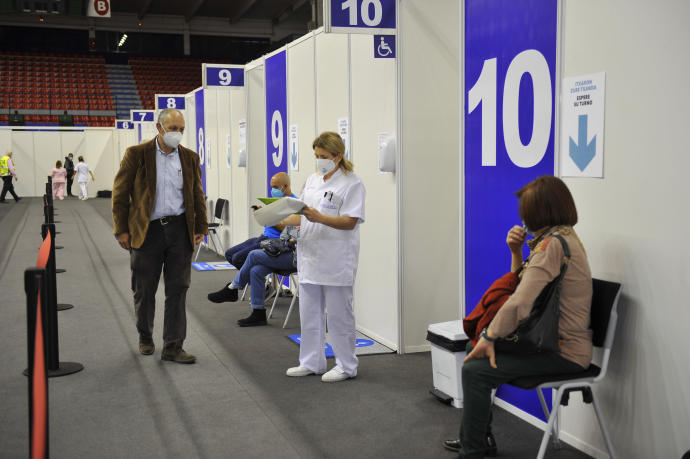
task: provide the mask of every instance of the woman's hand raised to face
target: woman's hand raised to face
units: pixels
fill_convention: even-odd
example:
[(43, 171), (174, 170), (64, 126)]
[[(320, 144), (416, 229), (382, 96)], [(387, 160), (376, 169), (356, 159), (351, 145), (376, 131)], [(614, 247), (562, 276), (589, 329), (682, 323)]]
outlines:
[(527, 233), (522, 227), (515, 225), (509, 231), (507, 235), (506, 242), (509, 247), (511, 252), (516, 253), (521, 252), (523, 245), (526, 239)]

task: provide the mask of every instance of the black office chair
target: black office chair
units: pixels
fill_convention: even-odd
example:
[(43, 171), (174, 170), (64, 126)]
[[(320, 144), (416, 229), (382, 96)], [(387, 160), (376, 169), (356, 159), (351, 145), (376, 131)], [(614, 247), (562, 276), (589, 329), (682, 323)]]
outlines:
[[(592, 403), (610, 456), (615, 459), (612, 443), (602, 418), (600, 408), (592, 388), (593, 384), (602, 381), (606, 374), (618, 316), (617, 307), (621, 291), (621, 284), (597, 279), (593, 279), (593, 295), (590, 315), (591, 319), (590, 327), (593, 332), (593, 345), (603, 349), (601, 367), (592, 364), (583, 372), (560, 375), (551, 375), (522, 377), (509, 382), (510, 385), (524, 389), (536, 389), (543, 411), (548, 419), (548, 423), (542, 439), (537, 459), (542, 459), (545, 455), (549, 437), (553, 434), (554, 447), (559, 448), (557, 420), (559, 410), (561, 405), (568, 405), (570, 392), (581, 392), (585, 403)], [(541, 389), (556, 388), (556, 395), (554, 399), (554, 406), (550, 414)]]
[[(226, 199), (218, 198), (215, 204), (215, 209), (212, 220), (208, 224), (208, 236), (216, 251), (220, 248), (223, 255), (225, 250), (218, 234), (218, 229), (223, 226), (223, 216), (228, 202)], [(198, 257), (201, 248), (201, 244), (199, 244), (194, 261), (196, 261)]]

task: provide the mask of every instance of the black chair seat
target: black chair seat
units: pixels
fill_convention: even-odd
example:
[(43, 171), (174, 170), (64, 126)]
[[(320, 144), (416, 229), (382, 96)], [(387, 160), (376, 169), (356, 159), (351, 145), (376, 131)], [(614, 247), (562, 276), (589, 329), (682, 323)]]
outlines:
[(297, 268), (292, 268), (294, 269), (284, 270), (278, 270), (274, 271), (277, 275), (285, 277), (286, 276), (288, 276), (297, 272)]
[(220, 226), (220, 223), (215, 223), (211, 222), (209, 223), (208, 224), (208, 228), (215, 228)]
[(597, 376), (601, 370), (598, 366), (591, 364), (588, 369), (581, 372), (575, 373), (560, 374), (540, 375), (521, 377), (511, 381), (507, 384), (523, 389), (533, 389), (542, 384), (550, 382), (555, 382), (588, 378), (592, 378)]

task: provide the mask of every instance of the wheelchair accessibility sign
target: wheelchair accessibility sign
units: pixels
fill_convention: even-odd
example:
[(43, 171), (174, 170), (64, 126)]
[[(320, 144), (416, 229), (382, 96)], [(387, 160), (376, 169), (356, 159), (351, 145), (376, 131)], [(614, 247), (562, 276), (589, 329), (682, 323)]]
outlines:
[(395, 58), (395, 35), (374, 35), (374, 58)]

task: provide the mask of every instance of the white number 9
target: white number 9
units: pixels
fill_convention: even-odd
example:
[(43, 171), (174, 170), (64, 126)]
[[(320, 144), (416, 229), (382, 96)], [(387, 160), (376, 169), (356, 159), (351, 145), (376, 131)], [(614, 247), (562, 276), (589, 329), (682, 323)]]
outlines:
[(277, 110), (275, 110), (272, 116), (271, 127), (271, 132), (273, 147), (277, 149), (272, 155), (273, 162), (275, 167), (279, 167), (282, 163), (283, 153), (283, 124), (282, 117), (281, 113)]
[(232, 77), (229, 69), (221, 69), (218, 74), (220, 82), (221, 85), (226, 86), (230, 85)]
[(171, 97), (167, 99), (167, 108), (176, 108), (176, 103), (175, 98)]

